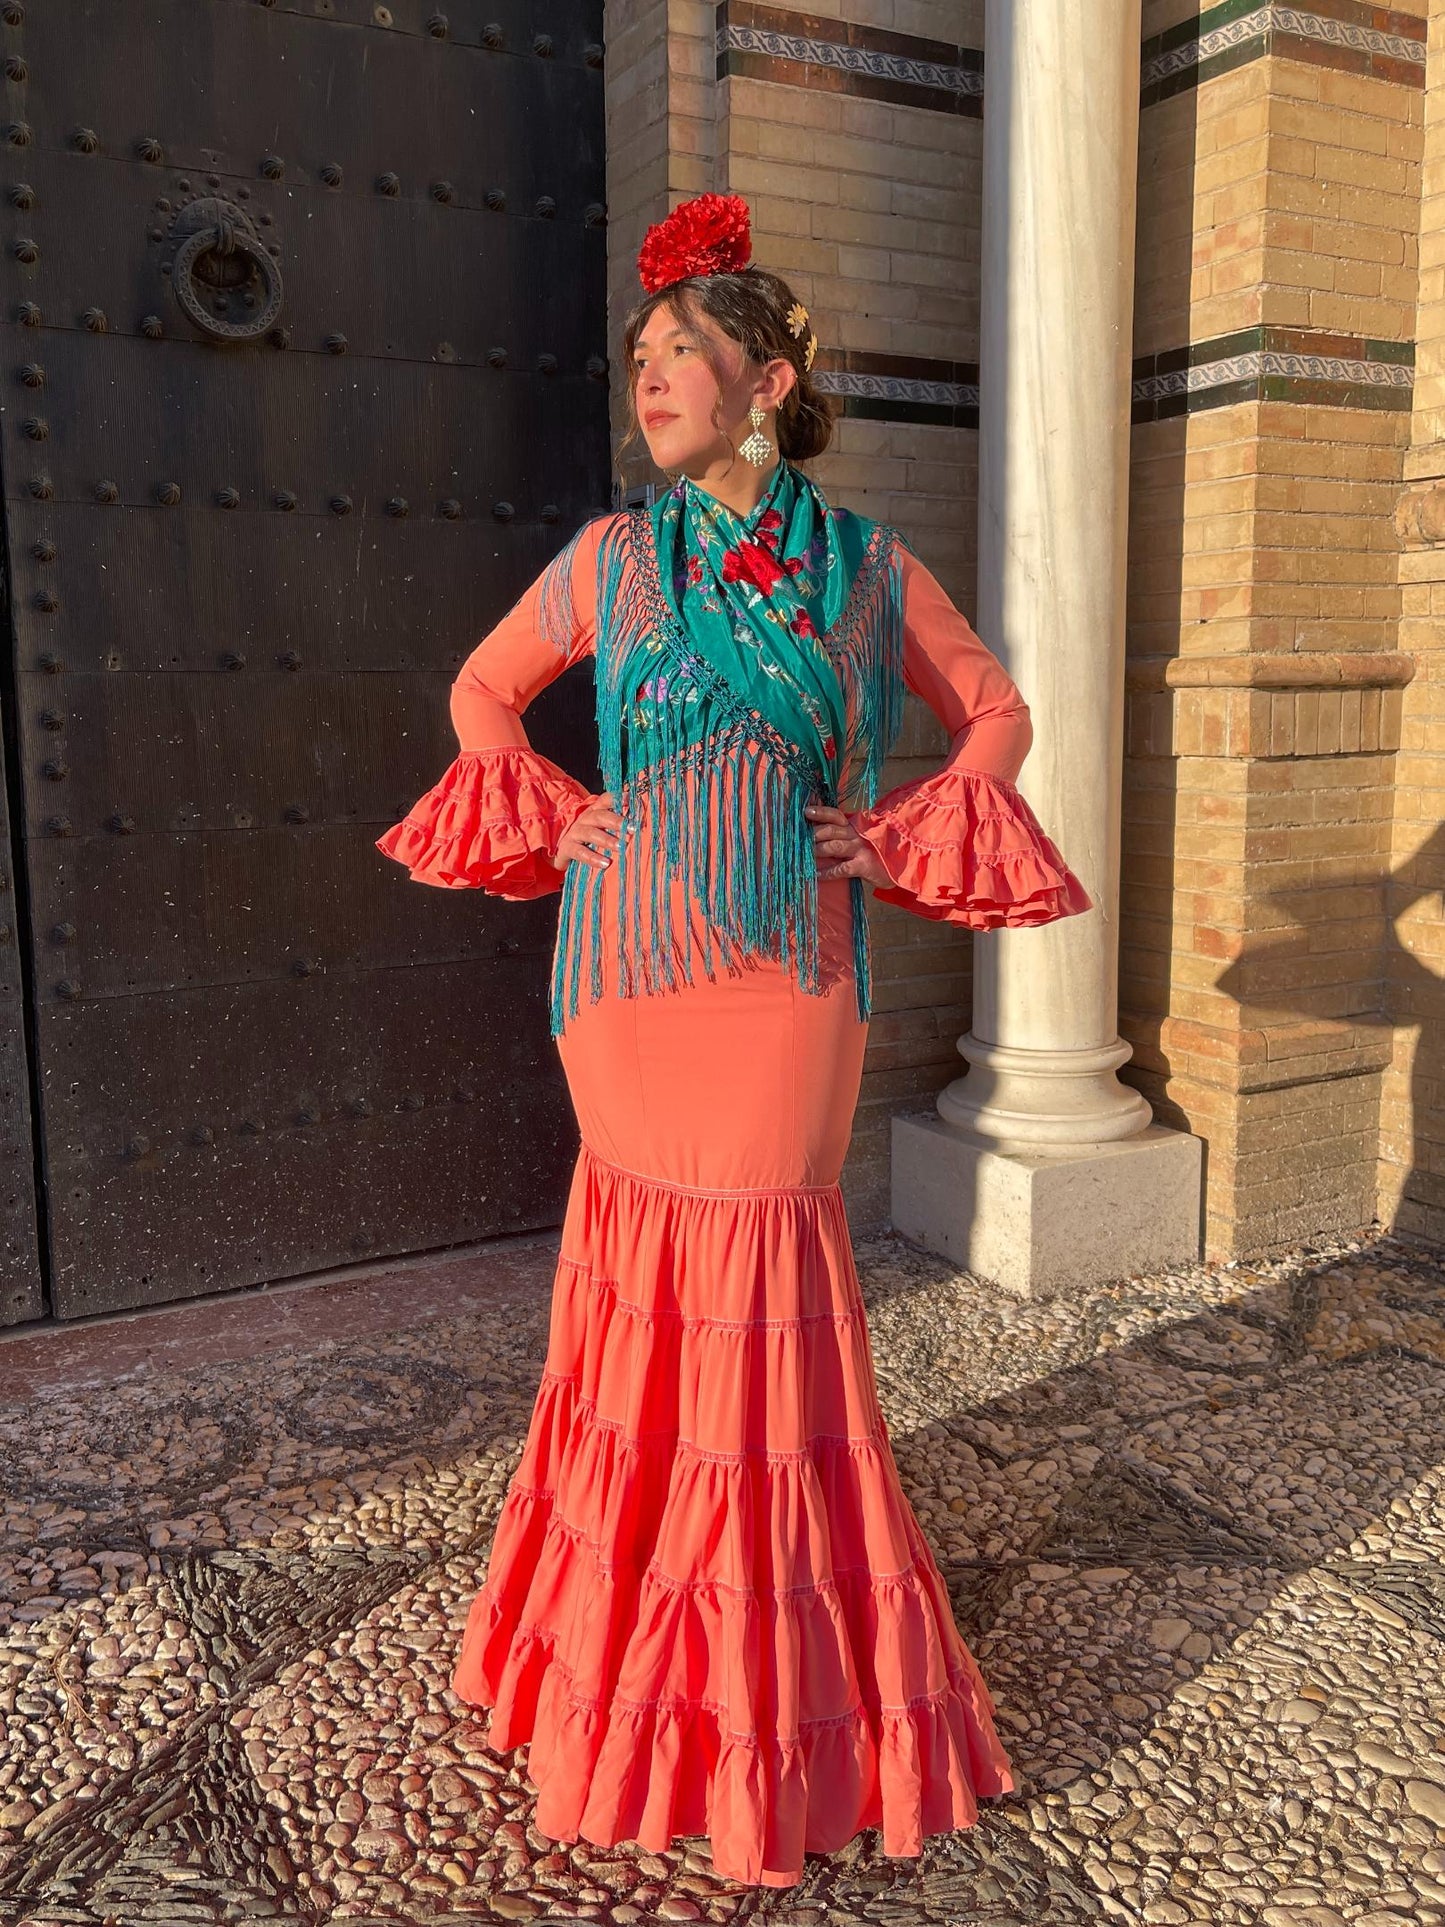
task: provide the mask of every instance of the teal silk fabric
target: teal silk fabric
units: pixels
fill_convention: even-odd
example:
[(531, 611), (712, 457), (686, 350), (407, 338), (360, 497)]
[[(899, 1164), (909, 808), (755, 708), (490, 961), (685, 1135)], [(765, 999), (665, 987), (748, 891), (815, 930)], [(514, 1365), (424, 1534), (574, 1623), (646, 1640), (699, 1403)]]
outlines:
[[(744, 518), (684, 476), (655, 503), (613, 518), (598, 548), (596, 671), (600, 766), (623, 820), (617, 858), (619, 995), (655, 994), (694, 981), (694, 969), (738, 971), (749, 956), (771, 957), (793, 970), (803, 991), (819, 994), (817, 875), (812, 827), (802, 810), (813, 799), (845, 808), (869, 807), (901, 721), (904, 685), (900, 532), (828, 503), (812, 480), (783, 458), (756, 508)], [(577, 1011), (584, 957), (591, 999), (602, 995), (601, 894), (607, 871), (574, 859), (565, 873), (552, 987), (552, 1035)], [(581, 531), (543, 575), (542, 626), (560, 641), (568, 631), (570, 565)], [(871, 1000), (864, 885), (850, 879), (858, 1014), (866, 1021)], [(702, 913), (702, 942), (673, 926), (672, 881)]]
[(842, 685), (821, 640), (840, 617), (861, 559), (860, 528), (833, 515), (817, 486), (786, 460), (779, 460), (765, 496), (745, 518), (684, 477), (652, 509), (653, 538), (664, 595), (692, 643), (730, 687), (744, 691), (783, 738), (804, 750), (824, 780), (835, 779), (846, 732)]

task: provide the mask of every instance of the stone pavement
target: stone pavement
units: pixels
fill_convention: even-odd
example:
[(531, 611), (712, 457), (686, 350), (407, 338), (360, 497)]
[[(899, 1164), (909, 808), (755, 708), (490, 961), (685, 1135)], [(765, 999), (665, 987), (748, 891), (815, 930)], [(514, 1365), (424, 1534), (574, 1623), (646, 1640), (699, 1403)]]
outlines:
[(868, 1834), (785, 1891), (742, 1888), (715, 1877), (703, 1839), (662, 1854), (551, 1845), (533, 1832), (524, 1752), (495, 1757), (446, 1683), (499, 1502), (517, 1458), (545, 1348), (553, 1239), (519, 1239), (430, 1262), (0, 1340), (0, 1923), (58, 1923), (673, 1921), (1040, 1927), (1095, 1921), (1445, 1927), (1445, 1277), (1439, 1255), (1364, 1236), (1301, 1248), (1274, 1260), (1131, 1278), (1055, 1306), (1014, 1303), (889, 1237), (859, 1246), (877, 1373), (904, 1480), (952, 1585), (959, 1620), (994, 1693), (1022, 1788), (964, 1832), (932, 1839), (920, 1861), (888, 1861)]

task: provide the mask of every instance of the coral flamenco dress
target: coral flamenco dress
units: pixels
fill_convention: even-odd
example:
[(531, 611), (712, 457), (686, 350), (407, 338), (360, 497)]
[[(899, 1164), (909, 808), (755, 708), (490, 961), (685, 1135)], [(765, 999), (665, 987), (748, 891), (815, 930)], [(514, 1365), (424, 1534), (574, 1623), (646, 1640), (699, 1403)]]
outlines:
[[(643, 806), (631, 847), (605, 868), (553, 862), (557, 841), (592, 793), (529, 746), (520, 714), (546, 684), (591, 652), (631, 596), (644, 646), (667, 618), (644, 510), (591, 520), (466, 661), (451, 691), (460, 755), (379, 846), (421, 881), (523, 899), (565, 887), (554, 969), (554, 1031), (581, 1134), (556, 1271), (547, 1354), (522, 1458), (507, 1491), (451, 1682), (460, 1700), (492, 1710), (487, 1742), (498, 1751), (529, 1742), (537, 1829), (556, 1840), (664, 1848), (677, 1836), (708, 1834), (718, 1874), (763, 1887), (796, 1884), (806, 1852), (833, 1852), (872, 1826), (889, 1856), (917, 1856), (927, 1835), (971, 1825), (979, 1800), (1015, 1787), (987, 1687), (955, 1624), (943, 1578), (901, 1485), (873, 1375), (868, 1330), (839, 1184), (865, 1061), (856, 879), (815, 882), (816, 966), (806, 988), (788, 955), (749, 955), (715, 975), (664, 969), (652, 989), (637, 983), (620, 936), (619, 890), (647, 873), (663, 830)], [(848, 813), (894, 881), (877, 896), (963, 928), (1039, 925), (1090, 907), (1090, 899), (1013, 783), (1032, 739), (1028, 710), (1013, 681), (895, 530), (829, 509), (863, 558), (835, 633), (845, 640), (891, 581), (903, 679), (943, 720), (953, 740), (943, 768)], [(709, 935), (694, 885), (663, 873), (664, 954), (675, 963)], [(591, 910), (593, 997), (578, 995)], [(855, 731), (863, 684), (839, 672)], [(737, 527), (767, 540), (757, 512)]]

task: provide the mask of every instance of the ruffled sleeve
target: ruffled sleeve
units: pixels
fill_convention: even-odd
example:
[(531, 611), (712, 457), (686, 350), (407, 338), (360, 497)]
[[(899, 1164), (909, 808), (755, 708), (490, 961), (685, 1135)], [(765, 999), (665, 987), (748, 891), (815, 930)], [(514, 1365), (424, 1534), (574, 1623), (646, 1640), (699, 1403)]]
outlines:
[(504, 898), (524, 900), (561, 889), (567, 867), (554, 860), (559, 840), (594, 796), (583, 784), (531, 747), (521, 717), (527, 705), (568, 667), (595, 650), (597, 549), (603, 532), (613, 515), (589, 519), (468, 657), (451, 685), (449, 708), (460, 750), (440, 778), (375, 843), (383, 854), (406, 866), (413, 881), (448, 888), (481, 888)]
[(1090, 909), (1094, 902), (1014, 782), (1033, 742), (1029, 706), (999, 660), (989, 651), (928, 569), (904, 549), (905, 680), (951, 731), (950, 756), (939, 770), (894, 788), (869, 809), (848, 812), (849, 823), (875, 850), (892, 880), (891, 887), (874, 886), (874, 897), (906, 908), (919, 916), (974, 929), (1039, 926)]
[(479, 887), (504, 898), (524, 900), (560, 889), (566, 870), (552, 859), (561, 837), (592, 797), (586, 787), (532, 748), (508, 744), (486, 750), (462, 750), (440, 778), (376, 843), (380, 851), (406, 866), (413, 881), (449, 888)]
[(894, 883), (891, 888), (875, 887), (874, 895), (923, 917), (981, 930), (1042, 925), (1092, 908), (1092, 900), (1013, 782), (977, 769), (951, 764), (938, 773), (890, 791), (874, 811), (854, 813), (855, 828), (877, 852)]

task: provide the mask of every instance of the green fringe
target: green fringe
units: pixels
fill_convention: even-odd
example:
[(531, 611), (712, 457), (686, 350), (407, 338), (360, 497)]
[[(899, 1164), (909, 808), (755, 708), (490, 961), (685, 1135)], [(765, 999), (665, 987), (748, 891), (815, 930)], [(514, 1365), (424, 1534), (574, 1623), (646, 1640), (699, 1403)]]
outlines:
[[(604, 786), (619, 802), (617, 994), (653, 994), (695, 981), (695, 932), (674, 930), (671, 884), (683, 877), (686, 903), (701, 908), (704, 974), (713, 981), (719, 966), (736, 975), (747, 955), (771, 957), (793, 971), (805, 993), (819, 994), (818, 896), (814, 838), (803, 808), (820, 789), (814, 766), (799, 748), (776, 737), (691, 647), (660, 594), (644, 510), (634, 510), (605, 532), (598, 553), (597, 719)], [(904, 629), (900, 532), (879, 523), (873, 527), (846, 607), (826, 640), (848, 698), (849, 728), (839, 783), (821, 786), (822, 801), (852, 809), (872, 805), (902, 719)], [(588, 954), (590, 1001), (602, 995), (602, 868), (572, 860), (564, 878), (551, 990), (551, 1034), (557, 1037), (578, 1011), (583, 953)], [(872, 1014), (870, 949), (864, 883), (853, 877), (850, 892), (857, 1007), (860, 1022)], [(555, 639), (570, 621), (570, 576), (543, 586), (543, 621)], [(669, 685), (662, 697), (642, 697), (639, 686), (660, 675)], [(685, 778), (697, 770), (697, 793)]]

